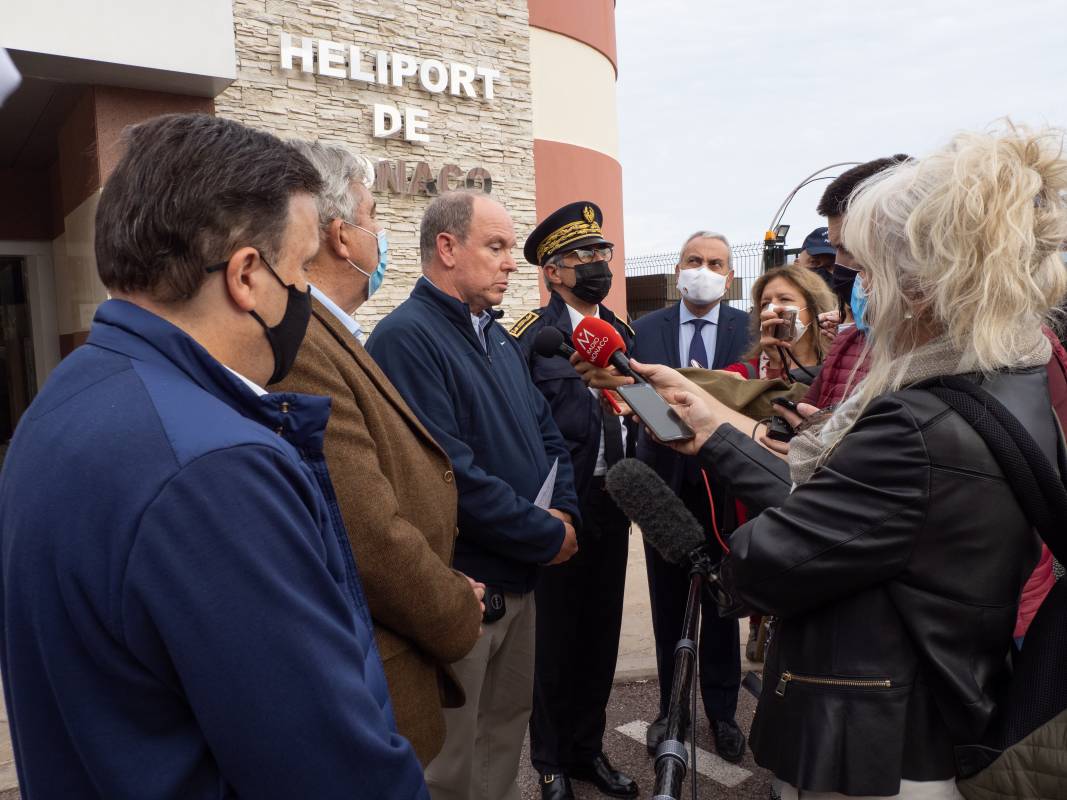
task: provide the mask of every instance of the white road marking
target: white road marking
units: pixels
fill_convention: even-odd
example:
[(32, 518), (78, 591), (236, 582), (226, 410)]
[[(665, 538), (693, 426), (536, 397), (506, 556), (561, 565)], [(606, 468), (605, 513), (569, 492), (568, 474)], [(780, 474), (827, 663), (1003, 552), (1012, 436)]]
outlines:
[[(697, 755), (697, 771), (702, 775), (727, 787), (736, 787), (753, 775), (750, 771), (726, 761), (717, 755), (698, 747), (696, 751)], [(650, 723), (641, 720), (637, 720), (615, 728), (618, 732), (645, 745), (646, 740), (646, 733)], [(691, 743), (687, 742), (686, 747), (692, 747)]]

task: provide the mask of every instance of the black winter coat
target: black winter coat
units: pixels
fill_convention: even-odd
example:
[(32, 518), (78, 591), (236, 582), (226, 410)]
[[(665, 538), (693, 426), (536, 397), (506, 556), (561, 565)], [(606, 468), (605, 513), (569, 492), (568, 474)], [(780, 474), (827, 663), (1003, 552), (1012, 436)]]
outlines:
[[(992, 454), (972, 427), (931, 393), (907, 389), (875, 399), (813, 478), (790, 494), (781, 470), (745, 443), (746, 436), (724, 425), (703, 447), (700, 458), (739, 498), (760, 508), (773, 505), (729, 537), (731, 552), (723, 567), (724, 580), (748, 605), (781, 618), (765, 664), (764, 686), (750, 740), (756, 762), (799, 789), (859, 795), (894, 795), (902, 778), (919, 781), (947, 779), (954, 775), (953, 746), (978, 741), (994, 713), (1000, 687), (1009, 675), (1013, 631), (1021, 588), (1037, 562), (1040, 544)], [(1020, 420), (1054, 464), (1057, 429), (1051, 410), (1044, 367), (996, 376), (982, 384)]]

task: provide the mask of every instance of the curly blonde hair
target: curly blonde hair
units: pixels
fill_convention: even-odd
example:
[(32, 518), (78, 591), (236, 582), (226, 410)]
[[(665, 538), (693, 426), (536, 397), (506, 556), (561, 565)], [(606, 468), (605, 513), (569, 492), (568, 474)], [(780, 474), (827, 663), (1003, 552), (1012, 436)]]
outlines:
[(1067, 238), (1067, 161), (1064, 157), (1064, 131), (1049, 129), (1034, 132), (1008, 123), (1003, 131), (959, 134), (949, 145), (927, 157), (892, 167), (862, 183), (850, 199), (842, 233), (844, 243), (864, 269), (863, 280), (869, 297), (866, 319), (871, 331), (867, 345), (872, 362), (868, 376), (861, 387), (864, 405), (877, 395), (900, 388), (905, 366), (901, 359), (931, 337), (946, 337), (963, 356), (967, 367), (986, 373), (1016, 365), (1067, 292), (1067, 271), (1059, 253)]

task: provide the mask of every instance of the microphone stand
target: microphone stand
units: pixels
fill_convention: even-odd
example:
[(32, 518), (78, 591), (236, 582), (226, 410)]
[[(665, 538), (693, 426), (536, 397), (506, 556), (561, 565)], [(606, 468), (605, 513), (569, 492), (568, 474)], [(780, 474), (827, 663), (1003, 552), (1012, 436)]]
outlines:
[(694, 688), (697, 659), (696, 643), (701, 613), (701, 599), (714, 566), (707, 553), (702, 548), (691, 555), (690, 582), (682, 635), (675, 648), (673, 678), (665, 737), (658, 747), (655, 758), (656, 781), (652, 800), (681, 800), (681, 793), (688, 766), (688, 753), (685, 742), (688, 712), (687, 701)]

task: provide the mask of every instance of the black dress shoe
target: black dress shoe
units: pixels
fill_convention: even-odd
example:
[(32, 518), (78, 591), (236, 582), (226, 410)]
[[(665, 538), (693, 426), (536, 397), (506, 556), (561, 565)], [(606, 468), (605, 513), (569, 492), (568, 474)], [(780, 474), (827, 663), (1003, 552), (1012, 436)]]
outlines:
[[(667, 717), (660, 717), (653, 722), (648, 728), (646, 732), (646, 746), (650, 756), (655, 756), (658, 748), (666, 736), (667, 724)], [(691, 727), (687, 725), (686, 730), (686, 738), (687, 742), (691, 741)]]
[(720, 757), (734, 763), (740, 762), (745, 751), (745, 736), (734, 720), (724, 721), (715, 719), (712, 723), (712, 727), (716, 749)]
[(575, 779), (593, 783), (601, 793), (615, 797), (629, 798), (638, 796), (638, 786), (631, 778), (615, 769), (604, 754), (600, 753), (589, 762), (573, 765), (569, 770), (570, 776)]
[(540, 784), (542, 800), (575, 800), (575, 796), (568, 777), (564, 774), (545, 774), (541, 776)]
[(664, 716), (656, 719), (648, 728), (646, 732), (646, 745), (649, 755), (655, 756), (658, 747), (665, 737), (667, 724), (667, 718)]

